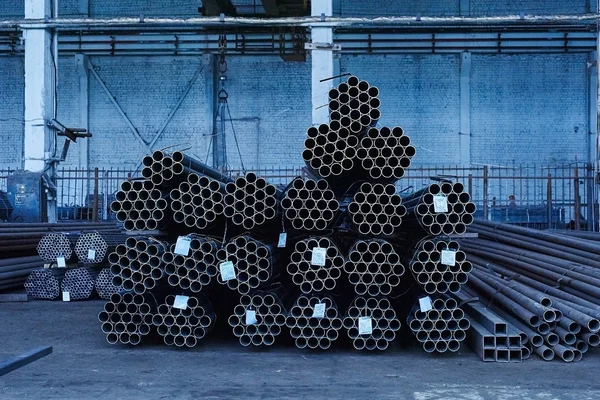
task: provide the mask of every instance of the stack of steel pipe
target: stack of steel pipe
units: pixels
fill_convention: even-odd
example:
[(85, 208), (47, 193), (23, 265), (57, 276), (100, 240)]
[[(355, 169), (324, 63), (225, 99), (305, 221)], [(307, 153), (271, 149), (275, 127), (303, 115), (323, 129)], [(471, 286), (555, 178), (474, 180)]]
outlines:
[(32, 271), (25, 282), (24, 286), (27, 293), (31, 298), (53, 300), (59, 298), (61, 291), (61, 282), (65, 275), (67, 268), (43, 268)]
[(125, 293), (121, 294), (117, 293), (112, 295), (110, 300), (104, 306), (104, 310), (99, 313), (98, 320), (102, 323), (101, 328), (109, 344), (115, 344), (120, 343), (124, 344), (139, 345), (143, 337), (149, 334), (151, 330), (153, 315), (151, 306), (142, 295), (129, 293)]
[(315, 349), (319, 348), (325, 350), (329, 348), (332, 342), (336, 340), (339, 336), (339, 332), (343, 326), (341, 316), (336, 304), (332, 297), (327, 295), (301, 295), (290, 309), (289, 315), (286, 320), (286, 325), (290, 330), (290, 334), (295, 341), (295, 345), (301, 349), (306, 348)]
[(114, 285), (113, 282), (113, 275), (110, 271), (110, 268), (103, 268), (98, 275), (96, 279), (95, 286), (96, 291), (101, 299), (109, 300), (113, 294), (117, 293), (121, 288)]
[(405, 218), (405, 224), (412, 228), (419, 226), (429, 235), (439, 235), (462, 234), (466, 232), (466, 227), (472, 223), (476, 207), (474, 203), (470, 201), (470, 195), (464, 191), (464, 186), (460, 183), (433, 183), (429, 187), (403, 197), (403, 202), (407, 209), (407, 214)]
[(436, 352), (442, 353), (447, 351), (456, 352), (460, 349), (460, 343), (466, 339), (466, 332), (470, 326), (470, 322), (465, 316), (463, 310), (459, 308), (456, 300), (452, 298), (438, 298), (432, 301), (427, 297), (427, 304), (423, 305), (422, 297), (419, 301), (419, 306), (413, 308), (408, 317), (407, 322), (410, 329), (416, 338), (422, 345), (424, 350), (429, 353)]
[(26, 281), (31, 272), (44, 266), (45, 261), (35, 254), (34, 256), (25, 257), (7, 258), (0, 259), (0, 291), (10, 289), (23, 287), (24, 282)]
[(163, 254), (162, 258), (164, 265), (164, 270), (167, 277), (167, 281), (170, 286), (176, 287), (196, 293), (209, 284), (218, 273), (217, 266), (217, 251), (222, 245), (213, 238), (197, 236), (189, 236), (189, 247), (185, 248), (177, 253), (177, 245), (173, 244), (170, 251)]
[(277, 293), (268, 291), (257, 291), (250, 295), (242, 295), (240, 299), (240, 304), (236, 305), (234, 309), (234, 314), (229, 317), (228, 322), (233, 329), (233, 334), (239, 338), (240, 344), (246, 347), (250, 345), (258, 346), (263, 345), (269, 346), (274, 344), (275, 339), (281, 332), (286, 323), (286, 311)]
[(340, 83), (337, 87), (329, 90), (329, 101), (328, 105), (330, 114), (331, 121), (339, 121), (340, 125), (355, 134), (361, 133), (367, 127), (374, 126), (381, 116), (379, 95), (379, 91), (376, 86), (372, 86), (366, 81), (362, 81), (355, 76), (350, 76), (347, 81)]
[(152, 237), (128, 237), (124, 244), (118, 245), (113, 253), (109, 254), (109, 261), (111, 265), (111, 272), (113, 275), (113, 284), (127, 291), (132, 290), (137, 294), (141, 294), (155, 287), (159, 279), (163, 277), (164, 273), (164, 264), (162, 258), (163, 254), (168, 251), (168, 244), (160, 241)]
[(73, 254), (73, 246), (76, 243), (78, 236), (75, 234), (60, 232), (53, 232), (45, 235), (40, 240), (37, 248), (39, 256), (45, 261), (56, 263), (58, 259), (62, 258), (62, 261), (66, 263), (70, 260)]
[(401, 262), (400, 257), (396, 252), (391, 244), (381, 239), (373, 239), (369, 240), (359, 240), (354, 243), (350, 250), (348, 259), (343, 267), (348, 275), (349, 282), (353, 285), (356, 293), (360, 295), (366, 295), (373, 296), (390, 294), (394, 288), (400, 284), (401, 277), (404, 273), (405, 269)]
[(307, 129), (307, 137), (304, 143), (304, 149), (302, 156), (307, 166), (313, 171), (323, 178), (331, 180), (344, 174), (354, 169), (355, 165), (355, 160), (359, 141), (358, 137), (345, 127), (341, 127), (340, 122), (333, 121), (329, 124), (322, 124), (317, 127), (313, 126)]
[(428, 294), (452, 292), (450, 293), (456, 293), (468, 281), (468, 275), (472, 269), (472, 264), (466, 260), (466, 254), (460, 250), (458, 242), (450, 240), (440, 239), (424, 239), (417, 244), (412, 251), (412, 255), (408, 264), (415, 279)]
[(297, 178), (292, 181), (290, 188), (286, 191), (285, 196), (281, 201), (281, 205), (285, 213), (285, 217), (291, 222), (294, 229), (299, 230), (316, 230), (321, 231), (327, 229), (339, 209), (340, 203), (336, 200), (334, 192), (329, 187), (327, 181), (322, 179), (318, 180)]
[(392, 184), (385, 185), (378, 183), (374, 184), (365, 182), (360, 187), (353, 197), (348, 206), (348, 211), (351, 217), (353, 223), (357, 228), (360, 234), (374, 236), (390, 236), (398, 232), (402, 222), (402, 218), (406, 213), (406, 208), (402, 203), (402, 199), (396, 192), (396, 187)]
[(416, 153), (415, 147), (410, 144), (410, 139), (403, 131), (401, 127), (382, 127), (381, 129), (373, 128), (368, 129), (365, 137), (361, 139), (360, 146), (357, 152), (357, 157), (360, 161), (364, 170), (368, 172), (369, 178), (373, 180), (381, 180), (394, 181), (403, 177), (406, 169), (410, 166), (411, 160)]
[(107, 254), (113, 252), (117, 245), (124, 242), (126, 236), (122, 234), (113, 234), (103, 233), (96, 231), (90, 232), (82, 233), (77, 240), (74, 249), (74, 251), (79, 261), (84, 264), (95, 264), (103, 262), (105, 259)]
[(129, 180), (121, 182), (121, 189), (115, 195), (116, 200), (111, 203), (111, 209), (115, 214), (118, 221), (123, 223), (125, 229), (129, 231), (138, 230), (154, 230), (163, 228), (168, 221), (168, 213), (166, 212), (169, 204), (167, 198), (151, 181), (146, 180), (142, 181), (140, 180), (130, 181)]
[(69, 293), (69, 300), (82, 300), (89, 299), (92, 295), (95, 287), (95, 283), (101, 269), (101, 267), (95, 266), (93, 267), (87, 267), (71, 268), (66, 271), (64, 277), (61, 282), (61, 290), (63, 294), (63, 301), (65, 297), (65, 293)]
[(401, 324), (397, 316), (388, 299), (384, 297), (380, 298), (367, 298), (359, 296), (355, 298), (346, 313), (343, 319), (343, 325), (347, 332), (348, 336), (353, 342), (354, 348), (358, 350), (385, 350), (396, 337), (396, 333), (400, 328)]
[(171, 190), (170, 194), (171, 202), (171, 208), (173, 212), (173, 219), (176, 223), (183, 224), (189, 228), (204, 229), (214, 224), (217, 219), (224, 213), (223, 198), (224, 184), (214, 179), (194, 173), (187, 175), (187, 181), (181, 182), (177, 188)]
[[(287, 267), (287, 272), (291, 277), (294, 284), (304, 293), (318, 292), (324, 290), (331, 290), (335, 289), (337, 281), (340, 279), (345, 262), (345, 260), (340, 251), (333, 241), (327, 237), (313, 237), (296, 242), (294, 250), (290, 257), (290, 261)], [(317, 252), (321, 254), (314, 254)]]
[(159, 306), (157, 312), (153, 316), (152, 321), (153, 325), (157, 327), (158, 334), (163, 337), (164, 343), (168, 345), (174, 345), (178, 347), (193, 347), (197, 345), (199, 340), (203, 339), (213, 328), (216, 320), (216, 316), (208, 300), (203, 296), (182, 296), (168, 295), (165, 300), (165, 303)]

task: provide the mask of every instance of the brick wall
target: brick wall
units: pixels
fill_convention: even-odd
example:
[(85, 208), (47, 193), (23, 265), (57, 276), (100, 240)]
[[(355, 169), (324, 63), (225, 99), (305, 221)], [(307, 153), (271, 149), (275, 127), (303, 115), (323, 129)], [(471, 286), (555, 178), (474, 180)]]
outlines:
[(5, 0), (0, 2), (0, 18), (24, 18), (24, 0)]
[(24, 70), (23, 59), (20, 57), (0, 57), (0, 70), (2, 78), (0, 78), (0, 121), (2, 124), (2, 131), (0, 145), (0, 169), (11, 168), (13, 169), (22, 167), (23, 153), (23, 144), (24, 126), (23, 122), (24, 114)]
[(513, 14), (517, 15), (521, 13), (528, 14), (578, 14), (590, 12), (588, 6), (589, 2), (585, 0), (548, 0), (544, 1), (518, 0), (470, 0), (470, 15), (494, 15)]
[(407, 1), (385, 0), (362, 1), (354, 0), (350, 1), (346, 0), (334, 0), (333, 5), (333, 11), (334, 15), (341, 16), (374, 17), (383, 15), (388, 16), (413, 15), (433, 15), (437, 16), (456, 15), (459, 13), (459, 0), (421, 1)]
[[(80, 108), (79, 95), (79, 83), (77, 67), (74, 57), (59, 57), (59, 75), (57, 93), (58, 102), (57, 119), (63, 124), (69, 127), (79, 127)], [(65, 168), (84, 167), (79, 165), (79, 148), (84, 145), (87, 139), (80, 139), (75, 143), (71, 143), (68, 152), (67, 159), (59, 166)], [(65, 138), (59, 138), (58, 143), (61, 149)]]

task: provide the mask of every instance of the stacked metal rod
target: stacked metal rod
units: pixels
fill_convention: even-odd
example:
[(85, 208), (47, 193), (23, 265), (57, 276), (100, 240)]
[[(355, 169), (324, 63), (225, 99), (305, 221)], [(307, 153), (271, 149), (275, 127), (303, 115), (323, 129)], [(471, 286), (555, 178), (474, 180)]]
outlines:
[(143, 337), (149, 334), (151, 330), (153, 315), (151, 306), (142, 295), (129, 293), (112, 295), (110, 300), (104, 306), (104, 310), (99, 313), (98, 320), (102, 323), (101, 328), (106, 335), (106, 339), (109, 344), (115, 344), (120, 343), (124, 344), (139, 345)]
[(401, 262), (400, 257), (396, 252), (391, 244), (381, 239), (373, 239), (369, 240), (359, 240), (354, 243), (350, 250), (348, 259), (343, 267), (348, 275), (349, 282), (353, 285), (356, 293), (362, 295), (376, 296), (381, 294), (386, 295), (390, 294), (394, 288), (400, 284), (401, 277), (404, 273), (405, 269)]
[(464, 187), (460, 182), (452, 183), (445, 182), (440, 184), (436, 183), (431, 184), (428, 188), (423, 189), (407, 196), (403, 196), (403, 202), (407, 209), (407, 214), (405, 218), (405, 223), (411, 227), (420, 226), (427, 234), (434, 235), (439, 235), (462, 234), (466, 232), (466, 227), (473, 223), (473, 215), (476, 211), (476, 207), (474, 203), (470, 201), (470, 195), (464, 191)]
[(73, 252), (72, 243), (74, 244), (77, 240), (77, 236), (69, 233), (55, 232), (49, 233), (42, 237), (37, 247), (38, 253), (43, 260), (49, 262), (57, 262), (58, 258), (62, 258), (62, 261), (67, 262), (72, 256)]
[(294, 251), (291, 255), (289, 264), (287, 266), (287, 272), (292, 278), (293, 283), (304, 293), (318, 292), (324, 290), (333, 290), (336, 286), (336, 282), (340, 279), (345, 260), (335, 243), (329, 237), (314, 237), (298, 241), (295, 245)]
[(64, 277), (67, 268), (43, 268), (32, 271), (25, 282), (24, 285), (27, 294), (33, 298), (40, 299), (46, 299), (50, 300), (57, 299), (61, 293), (61, 282)]
[(315, 349), (319, 348), (325, 350), (329, 348), (332, 342), (336, 340), (343, 325), (340, 313), (335, 302), (331, 296), (315, 295), (301, 295), (290, 309), (289, 314), (286, 320), (286, 325), (290, 330), (290, 334), (295, 341), (296, 346), (301, 349), (306, 348)]
[(358, 137), (354, 134), (346, 127), (342, 127), (338, 121), (333, 121), (329, 124), (322, 124), (317, 127), (313, 126), (307, 129), (307, 137), (304, 143), (305, 148), (302, 154), (303, 159), (309, 168), (323, 178), (327, 178), (332, 179), (352, 170), (355, 166), (355, 158), (359, 141)]
[(45, 261), (35, 254), (34, 256), (25, 257), (7, 258), (0, 259), (0, 290), (10, 289), (22, 287), (24, 283), (27, 279), (31, 272), (44, 266)]
[(167, 199), (152, 181), (145, 180), (143, 181), (139, 180), (131, 181), (128, 180), (121, 183), (121, 189), (115, 194), (115, 200), (111, 204), (111, 209), (115, 214), (118, 221), (122, 222), (125, 229), (129, 231), (138, 230), (154, 230), (162, 228), (168, 221), (169, 216), (167, 210), (169, 205)]
[(203, 296), (197, 297), (168, 295), (165, 300), (165, 303), (160, 305), (152, 320), (153, 325), (157, 327), (158, 334), (163, 337), (164, 343), (168, 345), (174, 345), (178, 347), (193, 347), (197, 345), (199, 340), (203, 339), (213, 328), (216, 320), (216, 316), (208, 300)]
[(396, 333), (400, 328), (401, 324), (395, 312), (387, 298), (368, 298), (359, 296), (355, 298), (346, 313), (343, 319), (343, 325), (347, 332), (348, 336), (353, 342), (354, 348), (358, 350), (385, 350), (396, 337)]
[(110, 268), (103, 268), (98, 275), (96, 279), (95, 286), (96, 291), (101, 299), (109, 300), (113, 294), (117, 293), (120, 289), (120, 287), (113, 285), (113, 275), (110, 271)]
[(402, 199), (396, 192), (396, 187), (392, 184), (385, 185), (378, 183), (374, 184), (365, 182), (360, 187), (353, 197), (348, 206), (348, 211), (354, 224), (358, 229), (360, 234), (374, 236), (389, 236), (397, 233), (402, 222), (402, 218), (406, 213), (406, 208), (402, 203)]
[(74, 251), (79, 261), (85, 264), (96, 264), (104, 261), (107, 254), (109, 254), (114, 251), (115, 247), (126, 239), (126, 236), (122, 234), (104, 233), (94, 231), (90, 232), (82, 233), (78, 238), (74, 248)]
[(181, 182), (177, 188), (171, 190), (170, 194), (171, 202), (171, 208), (173, 212), (173, 219), (176, 223), (183, 224), (187, 227), (191, 228), (204, 229), (215, 223), (218, 217), (224, 214), (223, 197), (224, 185), (220, 182), (205, 176), (194, 173), (190, 173), (187, 177), (187, 181)]
[(274, 219), (277, 215), (279, 202), (281, 195), (275, 186), (267, 183), (265, 179), (258, 177), (255, 173), (249, 172), (243, 177), (239, 177), (233, 182), (228, 183), (225, 187), (226, 194), (223, 199), (225, 207), (224, 212), (225, 216), (231, 219), (234, 224), (241, 226), (246, 229), (252, 229)]
[(452, 292), (450, 293), (456, 293), (468, 281), (468, 275), (472, 269), (472, 264), (466, 260), (466, 254), (459, 249), (459, 243), (451, 240), (437, 239), (425, 239), (416, 244), (412, 252), (412, 255), (408, 263), (411, 271), (415, 279), (428, 294)]
[(427, 306), (421, 304), (425, 298), (419, 300), (420, 305), (413, 308), (408, 317), (407, 322), (410, 329), (416, 338), (422, 345), (424, 350), (429, 353), (436, 352), (442, 353), (447, 351), (454, 352), (459, 351), (461, 342), (465, 340), (466, 336), (466, 332), (470, 326), (470, 321), (466, 318), (462, 309), (458, 307), (458, 303), (452, 298), (439, 298), (432, 301), (427, 297)]
[(176, 244), (171, 245), (171, 250), (163, 254), (162, 258), (164, 265), (164, 269), (169, 285), (174, 287), (178, 287), (185, 290), (190, 290), (195, 293), (199, 292), (203, 287), (207, 286), (218, 273), (217, 266), (217, 250), (221, 247), (220, 243), (210, 237), (193, 236), (188, 237), (189, 245), (182, 249), (178, 249)]
[(143, 294), (146, 290), (153, 289), (156, 285), (158, 280), (163, 277), (164, 271), (164, 265), (162, 259), (163, 254), (168, 251), (168, 245), (152, 237), (128, 237), (124, 244), (118, 245), (113, 253), (109, 254), (109, 261), (111, 265), (111, 272), (113, 275), (113, 284), (128, 291), (132, 290), (137, 294)]
[(92, 296), (95, 286), (96, 280), (101, 269), (97, 267), (80, 267), (78, 268), (71, 268), (66, 271), (64, 277), (61, 282), (61, 290), (63, 293), (63, 298), (65, 297), (65, 293), (69, 293), (69, 300), (83, 300), (88, 299)]
[(291, 186), (286, 192), (285, 197), (281, 200), (281, 205), (285, 213), (285, 217), (291, 222), (294, 229), (301, 230), (325, 230), (338, 211), (340, 205), (326, 180), (321, 179), (319, 180), (295, 178), (292, 182)]
[(238, 337), (241, 345), (246, 346), (252, 345), (257, 346), (264, 345), (269, 346), (274, 344), (275, 339), (281, 332), (283, 326), (285, 326), (287, 313), (279, 297), (275, 292), (261, 291), (257, 291), (250, 295), (242, 295), (240, 299), (240, 304), (235, 306), (233, 315), (229, 316), (228, 323), (233, 329), (233, 334)]
[(346, 82), (341, 82), (337, 87), (329, 90), (329, 101), (328, 105), (330, 114), (331, 121), (339, 121), (341, 126), (348, 129), (355, 134), (362, 132), (366, 127), (373, 126), (379, 120), (381, 113), (379, 109), (380, 105), (379, 94), (378, 88), (370, 85), (368, 81), (362, 81), (355, 76), (350, 76)]
[(368, 129), (365, 137), (361, 139), (360, 146), (357, 152), (357, 157), (360, 161), (363, 169), (367, 171), (370, 179), (377, 180), (396, 180), (403, 177), (406, 169), (410, 166), (412, 157), (416, 154), (416, 148), (410, 144), (410, 139), (403, 131), (401, 127), (382, 127), (381, 129), (373, 128)]

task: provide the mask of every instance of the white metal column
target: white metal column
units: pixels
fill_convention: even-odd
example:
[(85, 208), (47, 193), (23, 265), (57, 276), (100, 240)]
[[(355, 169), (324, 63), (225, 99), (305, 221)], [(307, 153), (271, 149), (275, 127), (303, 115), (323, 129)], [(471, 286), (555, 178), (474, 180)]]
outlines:
[[(328, 108), (328, 94), (332, 81), (319, 82), (323, 79), (334, 76), (334, 69), (333, 50), (329, 48), (314, 49), (311, 51), (312, 71), (312, 120), (313, 124), (327, 123), (329, 121)], [(330, 27), (322, 28), (311, 27), (311, 38), (313, 43), (333, 43), (333, 31)], [(323, 15), (328, 16), (332, 16), (332, 0), (311, 1), (311, 13), (314, 17)]]
[(460, 165), (466, 167), (470, 166), (471, 160), (471, 150), (470, 107), (470, 82), (471, 60), (471, 52), (464, 52), (459, 56), (461, 57), (460, 64), (460, 142)]

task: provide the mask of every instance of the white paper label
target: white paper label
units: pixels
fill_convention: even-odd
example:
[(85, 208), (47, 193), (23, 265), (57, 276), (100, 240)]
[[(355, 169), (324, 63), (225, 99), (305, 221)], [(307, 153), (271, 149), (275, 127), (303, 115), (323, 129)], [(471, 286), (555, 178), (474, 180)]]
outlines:
[(63, 290), (62, 295), (62, 301), (64, 301), (69, 302), (70, 300), (70, 292), (64, 292)]
[(359, 320), (359, 328), (358, 326), (359, 331), (359, 335), (368, 335), (372, 334), (372, 321), (371, 317), (360, 317)]
[(88, 252), (88, 260), (94, 260), (96, 256), (96, 250), (94, 249), (89, 249)]
[(66, 268), (66, 262), (64, 257), (58, 257), (57, 260), (57, 266), (60, 268)]
[(444, 213), (448, 212), (448, 205), (446, 196), (442, 195), (434, 195), (433, 198), (434, 212), (437, 213)]
[(427, 296), (425, 297), (419, 298), (420, 311), (422, 312), (426, 312), (432, 309), (432, 305), (431, 300), (429, 296)]
[(325, 266), (326, 260), (326, 249), (324, 248), (323, 248), (316, 247), (312, 249), (311, 265), (321, 266)]
[(175, 298), (173, 305), (173, 308), (181, 309), (182, 310), (186, 310), (187, 308), (188, 301), (189, 297), (188, 296), (180, 295), (176, 295)]
[(257, 323), (256, 315), (256, 311), (252, 310), (247, 310), (246, 312), (245, 321), (246, 325), (253, 325)]
[(229, 261), (224, 262), (220, 263), (220, 271), (222, 279), (226, 282), (227, 281), (231, 280), (236, 279), (236, 275), (234, 267), (233, 262)]
[(191, 239), (187, 237), (179, 237), (176, 242), (175, 250), (174, 253), (179, 255), (188, 256), (189, 254)]
[(319, 318), (324, 318), (325, 314), (325, 304), (323, 303), (319, 303), (315, 304), (312, 317)]
[(278, 248), (285, 248), (287, 239), (287, 233), (283, 232), (279, 234)]
[(452, 250), (442, 250), (441, 253), (441, 263), (445, 265), (454, 266), (455, 266), (456, 262), (455, 258), (456, 254), (456, 252)]

